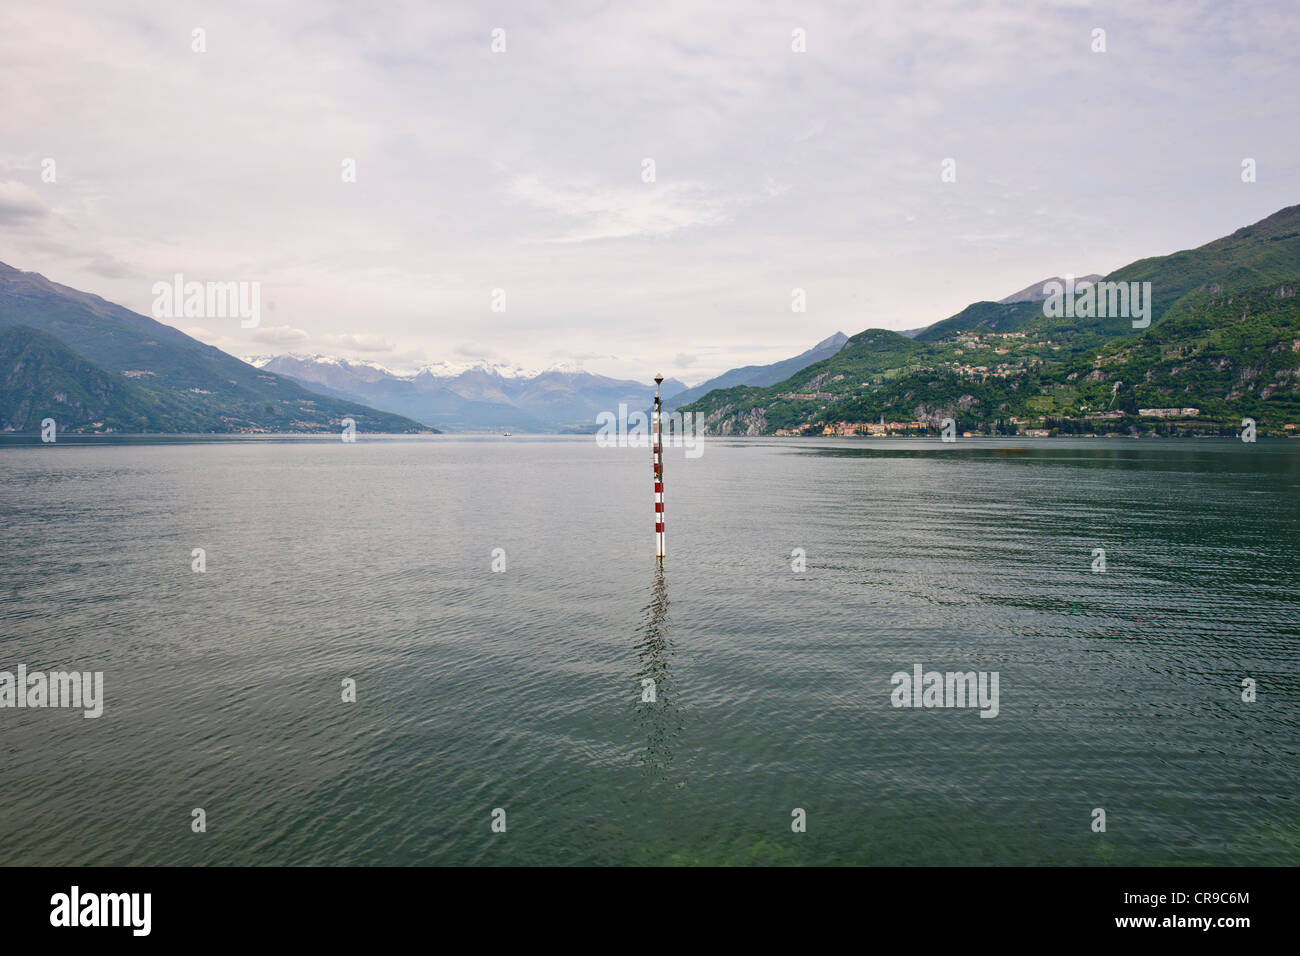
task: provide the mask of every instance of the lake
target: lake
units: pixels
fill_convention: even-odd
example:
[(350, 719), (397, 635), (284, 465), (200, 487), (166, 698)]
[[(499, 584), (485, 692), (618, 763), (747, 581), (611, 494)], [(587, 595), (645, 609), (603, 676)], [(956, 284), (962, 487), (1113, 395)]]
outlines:
[[(656, 566), (649, 449), (598, 447), (592, 438), (359, 437), (356, 442), (291, 440), (10, 444), (0, 447), (0, 670), (103, 672), (103, 716), (56, 708), (0, 708), (0, 861), (6, 865), (209, 864), (771, 864), (990, 865), (1300, 864), (1300, 441), (706, 439), (700, 458), (666, 450), (667, 558)], [(897, 706), (895, 674), (911, 674), (997, 674), (997, 716), (971, 706)], [(207, 832), (193, 832), (194, 809), (203, 809)]]

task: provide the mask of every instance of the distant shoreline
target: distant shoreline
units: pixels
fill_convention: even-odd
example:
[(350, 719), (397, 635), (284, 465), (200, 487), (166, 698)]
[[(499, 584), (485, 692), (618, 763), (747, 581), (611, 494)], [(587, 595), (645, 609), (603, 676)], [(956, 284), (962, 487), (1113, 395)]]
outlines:
[[(842, 436), (704, 435), (707, 442), (730, 442), (764, 440), (818, 444), (840, 441), (862, 443), (966, 445), (999, 443), (1025, 446), (1080, 441), (1122, 444), (1145, 439), (1164, 443), (1202, 442), (1242, 443), (1239, 437), (1219, 435), (1186, 435), (1182, 436), (1140, 435), (1111, 436), (1066, 434), (1053, 436), (964, 436), (952, 442), (943, 442), (939, 436), (896, 435), (880, 436)], [(163, 434), (59, 435), (57, 442), (43, 443), (38, 433), (18, 433), (0, 434), (0, 448), (41, 446), (45, 444), (86, 446), (251, 443), (342, 443), (337, 432), (309, 433), (286, 432), (247, 434), (168, 433)], [(437, 433), (376, 433), (358, 433), (357, 441), (441, 441), (506, 442), (559, 441), (577, 443), (593, 439), (594, 435), (565, 433), (536, 433), (504, 435), (489, 432)], [(1260, 436), (1258, 444), (1280, 445), (1300, 435)]]

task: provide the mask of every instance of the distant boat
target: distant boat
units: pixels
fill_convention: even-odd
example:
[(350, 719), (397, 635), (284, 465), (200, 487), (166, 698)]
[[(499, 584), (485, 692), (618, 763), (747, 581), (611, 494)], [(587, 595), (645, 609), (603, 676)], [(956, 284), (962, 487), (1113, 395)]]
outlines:
[(503, 437), (511, 437), (511, 433), (507, 431), (503, 433)]

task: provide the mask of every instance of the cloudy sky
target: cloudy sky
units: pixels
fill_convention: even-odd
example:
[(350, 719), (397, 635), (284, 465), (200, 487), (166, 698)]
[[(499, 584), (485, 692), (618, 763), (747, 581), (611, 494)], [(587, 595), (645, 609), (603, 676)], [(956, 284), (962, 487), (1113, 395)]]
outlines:
[[(537, 368), (563, 363), (642, 381), (658, 370), (693, 383), (727, 368), (787, 358), (837, 330), (920, 327), (1058, 272), (1106, 272), (1136, 258), (1192, 247), (1300, 201), (1300, 7), (1294, 2), (900, 2), (896, 3), (630, 2), (287, 3), (43, 2), (0, 4), (0, 260), (150, 314), (153, 282), (170, 279), (261, 282), (262, 326), (243, 330), (236, 319), (170, 320), (193, 335), (241, 356), (320, 352), (403, 368), (480, 359)], [(1242, 183), (1242, 159), (1255, 159), (1258, 182)], [(791, 311), (793, 289), (806, 290), (806, 312)], [(942, 182), (942, 162), (955, 160), (956, 182)], [(505, 311), (492, 311), (493, 289), (504, 289)], [(355, 160), (356, 182), (344, 182), (344, 160)], [(493, 30), (504, 31), (504, 52), (493, 52)]]

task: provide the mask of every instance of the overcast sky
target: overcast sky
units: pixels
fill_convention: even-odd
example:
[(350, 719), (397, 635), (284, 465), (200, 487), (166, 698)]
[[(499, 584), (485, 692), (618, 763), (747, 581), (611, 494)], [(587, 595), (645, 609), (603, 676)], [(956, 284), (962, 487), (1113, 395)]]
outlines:
[[(240, 356), (314, 351), (401, 367), (482, 359), (534, 368), (574, 362), (593, 372), (647, 380), (657, 370), (693, 383), (732, 366), (780, 360), (839, 330), (919, 327), (1059, 272), (1106, 272), (1136, 258), (1196, 246), (1300, 201), (1300, 5), (1294, 0), (1254, 3), (717, 2), (315, 3), (40, 2), (0, 4), (0, 260), (150, 314), (153, 282), (171, 279), (261, 282), (262, 326), (243, 330), (237, 319), (170, 320), (189, 333)], [(1257, 161), (1257, 183), (1241, 182), (1245, 157)], [(806, 290), (807, 312), (791, 311), (792, 289)], [(955, 159), (956, 182), (941, 182), (943, 159)], [(343, 182), (343, 159), (356, 159), (356, 183)], [(494, 288), (505, 289), (505, 312), (491, 311)], [(1105, 29), (1106, 53), (1093, 52), (1095, 28)], [(792, 50), (794, 30), (806, 31), (806, 53)], [(205, 30), (206, 52), (193, 52), (195, 28)], [(44, 159), (54, 159), (55, 183), (42, 181)], [(654, 160), (655, 182), (643, 182), (643, 160)], [(496, 28), (504, 30), (505, 52), (491, 51)]]

